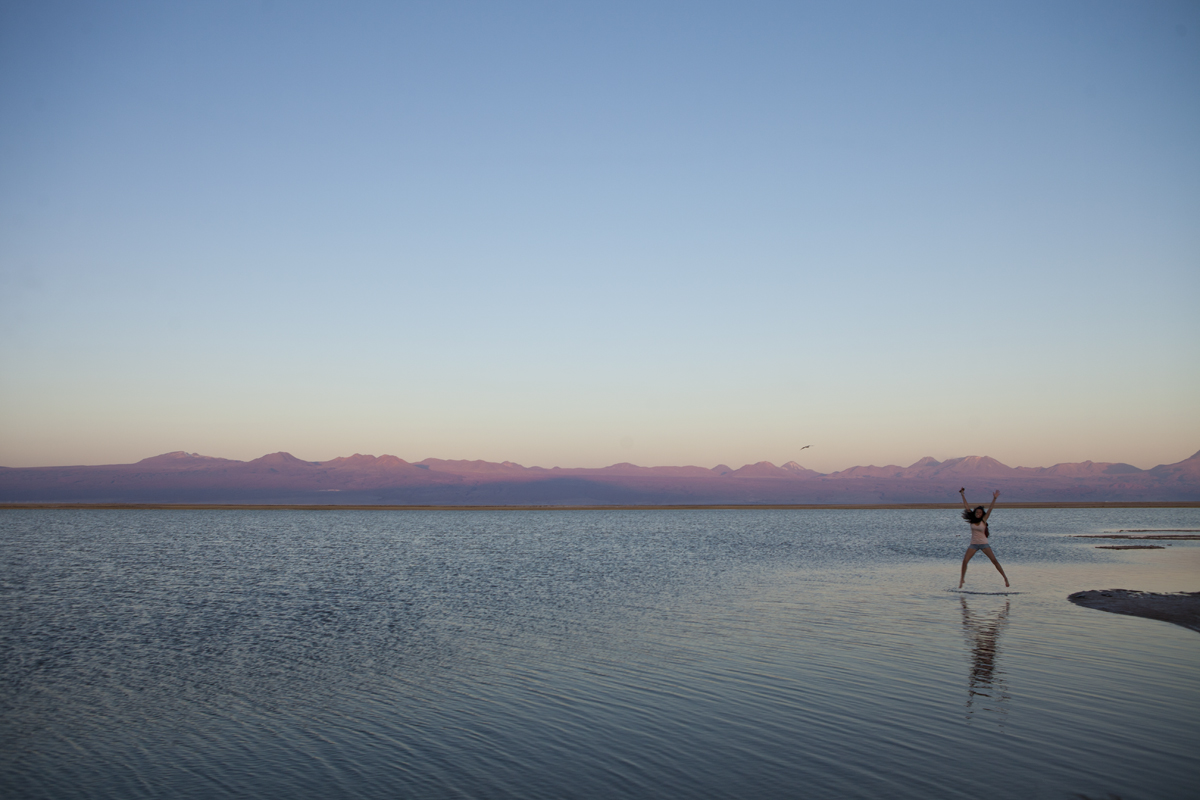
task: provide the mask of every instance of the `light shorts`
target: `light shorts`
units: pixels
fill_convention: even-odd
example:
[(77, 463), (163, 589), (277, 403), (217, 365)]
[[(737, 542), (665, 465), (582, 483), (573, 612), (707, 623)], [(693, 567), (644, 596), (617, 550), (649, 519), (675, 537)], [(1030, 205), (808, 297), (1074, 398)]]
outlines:
[(970, 544), (969, 547), (974, 549), (977, 551), (990, 547), (990, 544)]

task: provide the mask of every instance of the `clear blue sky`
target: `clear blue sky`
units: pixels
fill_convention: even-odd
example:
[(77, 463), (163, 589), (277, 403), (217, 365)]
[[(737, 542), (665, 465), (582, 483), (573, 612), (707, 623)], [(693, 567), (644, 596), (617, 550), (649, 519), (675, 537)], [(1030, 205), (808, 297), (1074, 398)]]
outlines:
[(817, 470), (983, 454), (1028, 467), (1088, 459), (1154, 466), (1200, 450), (1200, 11), (1195, 2), (902, 3), (6, 3), (0, 10), (0, 465), (126, 462), (173, 449), (244, 459), (281, 449), (312, 460), (359, 452), (581, 466), (798, 460)]

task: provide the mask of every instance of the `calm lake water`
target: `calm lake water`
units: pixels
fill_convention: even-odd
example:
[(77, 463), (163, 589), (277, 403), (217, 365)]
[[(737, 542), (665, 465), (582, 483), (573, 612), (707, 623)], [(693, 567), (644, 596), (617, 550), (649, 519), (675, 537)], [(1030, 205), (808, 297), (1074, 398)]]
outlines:
[(1013, 583), (1012, 595), (982, 555), (973, 560), (964, 594), (954, 590), (969, 531), (954, 511), (342, 511), (0, 511), (0, 795), (9, 798), (1056, 798), (1196, 798), (1200, 774), (1200, 634), (1166, 623), (1077, 608), (1065, 596), (1080, 589), (1200, 590), (1200, 543), (1177, 543), (1161, 551), (1106, 551), (1068, 535), (1126, 528), (1200, 528), (1200, 510), (1013, 510), (1000, 507), (992, 518), (995, 548)]

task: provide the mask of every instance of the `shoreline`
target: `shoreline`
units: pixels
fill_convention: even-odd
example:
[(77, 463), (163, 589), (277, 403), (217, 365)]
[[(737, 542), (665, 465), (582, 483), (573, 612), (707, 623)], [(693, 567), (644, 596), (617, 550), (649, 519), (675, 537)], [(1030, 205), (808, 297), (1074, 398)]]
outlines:
[(1070, 538), (1114, 540), (1139, 541), (1195, 541), (1200, 540), (1200, 530), (1184, 533), (1156, 533), (1148, 532), (1105, 534), (1072, 534)]
[[(750, 504), (574, 505), (394, 505), (372, 504), (251, 504), (221, 503), (78, 503), (0, 502), (0, 509), (39, 510), (297, 510), (318, 511), (361, 510), (396, 511), (551, 511), (636, 510), (951, 510), (961, 508), (961, 503), (829, 504)], [(1118, 501), (1114, 502), (1046, 502), (1010, 503), (997, 507), (1007, 509), (1160, 508), (1200, 508), (1200, 501)]]
[(1117, 614), (1147, 618), (1175, 624), (1200, 633), (1200, 592), (1159, 593), (1120, 589), (1078, 591), (1068, 596), (1070, 602), (1083, 607)]

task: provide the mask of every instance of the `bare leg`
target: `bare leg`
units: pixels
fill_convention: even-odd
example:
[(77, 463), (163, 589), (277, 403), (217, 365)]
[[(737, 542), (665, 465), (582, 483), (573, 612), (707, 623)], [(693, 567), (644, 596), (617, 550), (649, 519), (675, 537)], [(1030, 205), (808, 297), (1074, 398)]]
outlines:
[(1010, 585), (1006, 575), (1002, 567), (990, 547), (984, 547), (983, 551), (1001, 574), (1005, 581), (1005, 586), (1009, 587)]
[(973, 547), (968, 547), (963, 559), (962, 564), (959, 587), (962, 588), (964, 581), (968, 563), (977, 552)]

